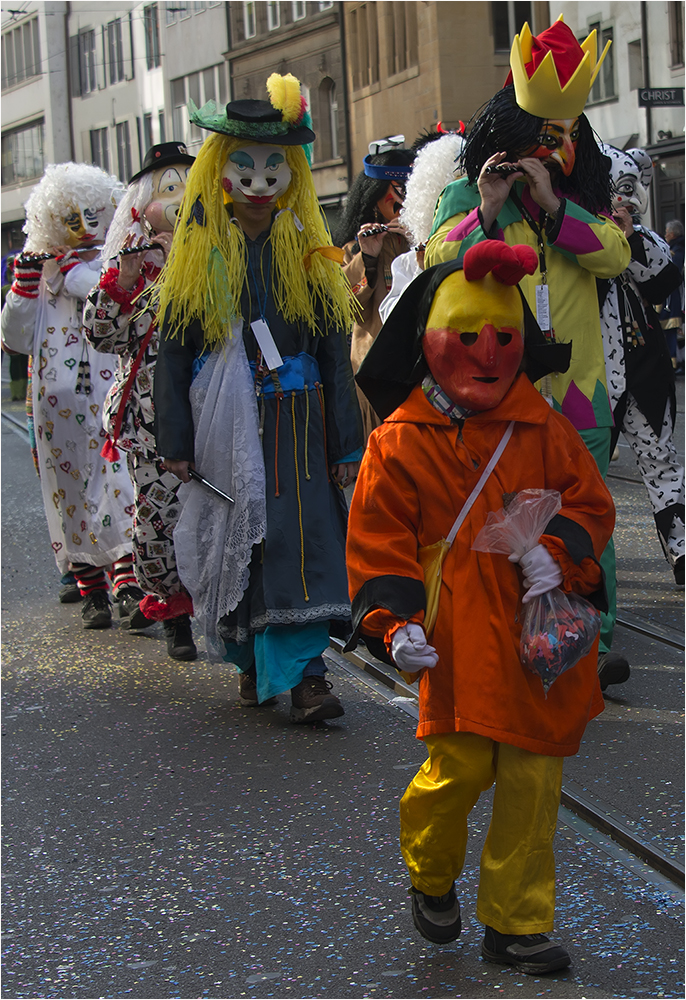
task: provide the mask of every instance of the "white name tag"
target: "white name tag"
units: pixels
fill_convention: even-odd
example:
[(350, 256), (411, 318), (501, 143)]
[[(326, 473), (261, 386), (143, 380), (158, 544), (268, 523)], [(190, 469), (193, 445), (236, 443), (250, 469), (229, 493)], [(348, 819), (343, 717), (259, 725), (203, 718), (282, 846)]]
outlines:
[(266, 321), (260, 319), (255, 321), (251, 324), (251, 328), (255, 336), (263, 355), (264, 362), (269, 370), (277, 369), (283, 365), (283, 360), (277, 348), (270, 330)]
[(536, 295), (536, 316), (538, 324), (542, 331), (547, 331), (551, 330), (549, 299), (549, 290), (547, 285), (536, 285), (535, 289)]

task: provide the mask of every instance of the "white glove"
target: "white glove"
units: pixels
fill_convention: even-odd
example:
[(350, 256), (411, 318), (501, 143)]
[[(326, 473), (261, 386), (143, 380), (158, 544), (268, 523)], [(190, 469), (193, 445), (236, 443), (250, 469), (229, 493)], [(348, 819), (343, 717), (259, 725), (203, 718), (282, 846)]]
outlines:
[(434, 668), (438, 661), (438, 656), (434, 648), (427, 643), (425, 632), (421, 625), (414, 623), (409, 623), (396, 630), (391, 641), (391, 654), (396, 666), (409, 672), (417, 672), (425, 668)]
[(522, 603), (526, 604), (534, 597), (548, 592), (561, 584), (563, 580), (563, 574), (559, 565), (543, 544), (539, 544), (519, 558), (515, 553), (509, 557), (509, 561), (519, 563), (524, 573), (524, 584), (527, 589), (522, 598)]

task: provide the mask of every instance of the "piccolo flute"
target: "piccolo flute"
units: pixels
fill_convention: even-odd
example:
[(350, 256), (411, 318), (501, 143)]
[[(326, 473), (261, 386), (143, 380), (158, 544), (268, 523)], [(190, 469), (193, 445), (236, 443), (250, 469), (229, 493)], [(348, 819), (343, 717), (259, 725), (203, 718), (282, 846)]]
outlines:
[(118, 256), (125, 256), (137, 253), (144, 253), (156, 249), (163, 249), (162, 245), (154, 241), (152, 242), (123, 248), (118, 252)]
[(487, 174), (498, 174), (506, 177), (514, 173), (521, 172), (521, 168), (508, 164), (489, 165), (484, 172)]

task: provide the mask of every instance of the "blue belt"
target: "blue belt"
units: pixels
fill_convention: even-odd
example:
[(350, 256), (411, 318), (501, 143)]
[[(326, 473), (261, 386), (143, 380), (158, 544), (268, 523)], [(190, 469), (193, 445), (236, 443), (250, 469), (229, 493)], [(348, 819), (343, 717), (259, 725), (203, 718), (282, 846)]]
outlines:
[[(306, 388), (312, 388), (316, 382), (322, 382), (319, 367), (315, 358), (304, 352), (294, 356), (285, 358), (282, 366), (276, 369), (281, 391), (289, 395), (293, 393), (300, 394), (304, 392)], [(262, 394), (268, 398), (275, 398), (277, 392), (271, 374), (265, 374), (262, 384)], [(250, 367), (254, 379), (256, 375), (256, 362), (250, 361)]]

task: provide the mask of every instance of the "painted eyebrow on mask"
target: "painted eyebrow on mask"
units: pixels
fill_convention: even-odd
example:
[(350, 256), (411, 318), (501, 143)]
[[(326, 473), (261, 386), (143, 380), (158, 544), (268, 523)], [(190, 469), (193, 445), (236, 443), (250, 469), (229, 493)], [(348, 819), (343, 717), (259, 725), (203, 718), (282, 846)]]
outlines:
[(239, 165), (254, 169), (255, 165), (253, 158), (243, 150), (238, 150), (230, 154), (229, 159), (233, 162)]
[(279, 164), (284, 162), (284, 156), (279, 153), (271, 153), (266, 162), (267, 167), (275, 166)]
[(167, 184), (170, 182), (180, 183), (181, 179), (180, 175), (176, 168), (170, 167), (161, 175), (158, 184), (158, 189), (162, 187), (163, 184)]

